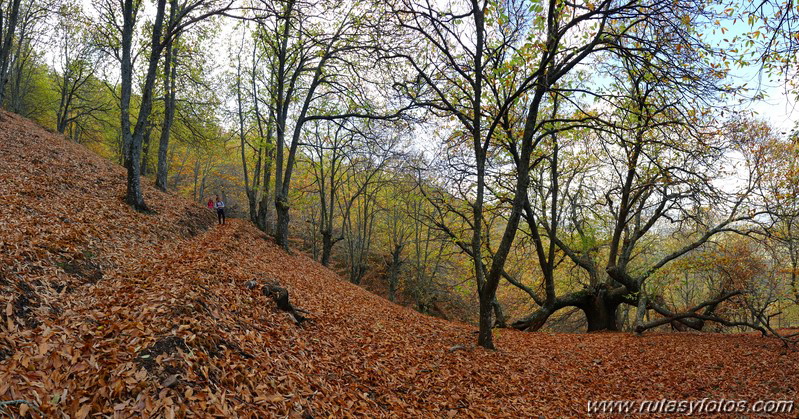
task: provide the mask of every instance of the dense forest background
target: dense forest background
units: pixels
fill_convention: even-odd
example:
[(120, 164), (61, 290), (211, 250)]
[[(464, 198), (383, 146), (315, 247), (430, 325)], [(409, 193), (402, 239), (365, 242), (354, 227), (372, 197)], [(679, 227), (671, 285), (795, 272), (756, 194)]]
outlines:
[(674, 329), (679, 330), (760, 330), (765, 333), (797, 324), (799, 293), (799, 137), (746, 110), (765, 97), (764, 83), (777, 83), (779, 95), (795, 98), (796, 7), (792, 2), (596, 1), (473, 1), (428, 3), (415, 1), (193, 0), (120, 1), (8, 0), (0, 1), (0, 101), (5, 109), (22, 115), (127, 167), (129, 205), (149, 212), (140, 182), (151, 183), (201, 203), (218, 194), (226, 201), (229, 215), (249, 219), (285, 248), (304, 251), (357, 284), (424, 313), (481, 324), (480, 345), (491, 347), (493, 326), (566, 331)]

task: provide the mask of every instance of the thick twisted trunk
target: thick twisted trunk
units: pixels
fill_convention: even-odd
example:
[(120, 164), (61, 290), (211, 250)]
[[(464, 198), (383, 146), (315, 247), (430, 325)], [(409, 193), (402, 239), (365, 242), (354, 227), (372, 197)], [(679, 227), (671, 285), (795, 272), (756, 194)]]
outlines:
[(542, 328), (551, 315), (566, 307), (576, 307), (583, 311), (586, 317), (588, 332), (606, 330), (615, 331), (619, 330), (617, 318), (617, 310), (622, 301), (619, 296), (623, 294), (623, 288), (609, 290), (603, 286), (593, 290), (586, 290), (572, 293), (556, 299), (552, 302), (541, 307), (526, 317), (515, 321), (511, 326), (519, 330), (530, 331), (536, 331)]
[(589, 297), (587, 301), (580, 307), (585, 314), (588, 325), (587, 330), (588, 332), (605, 330), (610, 331), (618, 331), (617, 312), (619, 302), (607, 297), (605, 292), (602, 290), (595, 295)]

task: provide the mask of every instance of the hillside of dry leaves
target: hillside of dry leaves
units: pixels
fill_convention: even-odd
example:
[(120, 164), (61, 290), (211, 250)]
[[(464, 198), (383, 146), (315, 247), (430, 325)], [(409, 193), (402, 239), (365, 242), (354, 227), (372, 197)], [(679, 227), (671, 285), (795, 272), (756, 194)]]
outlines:
[[(652, 334), (639, 338), (626, 334), (531, 334), (499, 330), (496, 352), (474, 348), (475, 327), (419, 315), (350, 284), (302, 254), (286, 254), (249, 223), (237, 219), (217, 228), (213, 215), (203, 207), (147, 187), (144, 195), (156, 214), (140, 214), (124, 205), (124, 169), (13, 114), (1, 113), (0, 118), (0, 386), (0, 401), (26, 400), (32, 403), (6, 407), (7, 414), (40, 416), (35, 406), (47, 417), (350, 417), (491, 417), (584, 416), (588, 399), (797, 399), (799, 355), (773, 340), (752, 335), (685, 334)], [(246, 282), (277, 281), (289, 290), (292, 303), (308, 312), (311, 320), (299, 325), (256, 289), (247, 289)]]

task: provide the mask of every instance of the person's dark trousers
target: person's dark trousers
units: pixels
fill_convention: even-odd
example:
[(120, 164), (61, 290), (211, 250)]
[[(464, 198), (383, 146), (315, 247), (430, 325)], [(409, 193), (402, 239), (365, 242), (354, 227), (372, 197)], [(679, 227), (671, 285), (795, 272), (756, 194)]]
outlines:
[(218, 223), (221, 224), (225, 224), (225, 218), (224, 209), (222, 208), (218, 208), (217, 211), (218, 219)]

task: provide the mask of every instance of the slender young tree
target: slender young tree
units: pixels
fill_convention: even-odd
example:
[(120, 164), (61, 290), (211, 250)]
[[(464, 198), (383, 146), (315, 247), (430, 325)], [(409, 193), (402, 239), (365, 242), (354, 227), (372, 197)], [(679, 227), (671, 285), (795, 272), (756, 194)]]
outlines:
[(59, 103), (56, 112), (56, 130), (60, 133), (65, 133), (69, 125), (74, 123), (83, 118), (108, 109), (108, 104), (99, 99), (90, 91), (96, 87), (90, 82), (97, 77), (97, 69), (100, 64), (101, 55), (89, 35), (87, 21), (80, 8), (76, 6), (62, 5), (58, 13), (55, 41), (59, 53), (55, 58), (56, 81), (55, 86), (59, 96)]
[[(166, 52), (163, 67), (164, 114), (160, 133), (157, 158), (156, 181), (155, 186), (162, 191), (167, 191), (168, 159), (169, 142), (174, 118), (176, 102), (176, 86), (178, 59), (178, 46), (180, 33), (177, 33), (173, 39), (168, 39), (165, 48)], [(169, 23), (174, 24), (178, 10), (178, 4), (176, 0), (170, 0)]]

